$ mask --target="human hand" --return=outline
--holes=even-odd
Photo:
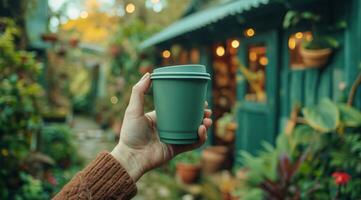
[[[144,114],[144,95],[151,85],[150,74],[146,73],[137,84],[133,86],[129,104],[126,110],[121,130],[119,142],[111,153],[123,166],[134,180],[136,181],[146,172],[161,165],[176,156],[177,154],[197,148],[204,144],[207,139],[207,129],[212,125],[211,114],[211,110],[207,108],[207,104],[205,101],[205,106],[203,124],[199,126],[198,131],[199,140],[198,143],[187,145],[175,145],[162,143],[159,138],[156,127],[156,115],[155,111]]]

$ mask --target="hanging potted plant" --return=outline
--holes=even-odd
[[[303,42],[300,52],[302,57],[303,61],[307,67],[311,67],[318,68],[322,67],[326,65],[334,49],[338,47],[338,43],[335,39],[328,36],[320,36],[322,37],[317,37],[310,41],[307,41]]]
[[[198,179],[200,175],[200,168],[201,170],[200,163],[200,157],[198,153],[190,151],[190,152],[185,153],[180,155],[176,157],[176,174],[180,179],[182,182],[188,184],[193,183],[198,180]]]
[[[300,54],[304,63],[305,67],[310,68],[320,68],[326,65],[333,51],[339,47],[338,41],[334,38],[330,36],[325,33],[321,33],[318,27],[320,27],[321,17],[320,15],[307,11],[301,12],[290,10],[285,16],[283,23],[283,27],[286,29],[299,24],[302,22],[307,22],[310,24],[312,33],[312,40],[303,40],[302,45],[300,49]],[[336,28],[341,28],[345,26],[345,22],[339,22]]]

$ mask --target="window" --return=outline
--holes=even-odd
[[[258,44],[254,45],[250,45],[248,48],[248,67],[242,67],[241,70],[245,77],[247,81],[247,86],[245,99],[249,101],[260,102],[265,102],[266,100],[265,84],[266,78],[266,67],[268,63],[268,59],[266,55],[266,48],[264,44]]]
[[[312,33],[310,32],[299,32],[292,34],[289,38],[288,43],[290,58],[290,66],[293,68],[302,68],[304,65],[300,51],[302,47],[302,42],[304,41],[308,41],[312,40]]]

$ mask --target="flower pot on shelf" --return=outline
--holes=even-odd
[[[216,172],[224,168],[227,160],[229,151],[227,147],[225,146],[213,146],[206,148],[202,153],[202,168],[203,172],[207,174],[211,174]]]
[[[199,179],[201,167],[200,166],[196,164],[182,163],[177,163],[176,168],[176,172],[177,176],[181,179],[182,182],[188,184],[193,183]]]
[[[311,68],[320,68],[326,65],[332,52],[332,50],[331,48],[319,49],[309,49],[301,48],[300,52],[302,57],[302,59],[306,67]]]

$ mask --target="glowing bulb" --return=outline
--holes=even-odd
[[[118,102],[118,98],[116,96],[112,96],[110,100],[112,104],[116,104]]]
[[[255,61],[257,60],[257,53],[255,52],[250,52],[249,55],[249,60],[254,62]]]
[[[134,12],[136,7],[135,6],[133,3],[128,3],[130,4],[127,4],[125,9],[127,13],[133,13]]]
[[[251,37],[255,35],[255,30],[251,28],[247,29],[245,32],[245,34],[247,37]]]
[[[80,16],[82,19],[86,19],[88,16],[88,12],[84,11],[82,11],[80,15]]]
[[[238,48],[240,44],[238,40],[234,39],[236,40],[234,40],[231,42],[231,46],[234,48]]]
[[[261,65],[266,66],[268,63],[268,58],[264,56],[260,58],[259,62]]]
[[[164,50],[162,53],[163,58],[169,58],[171,56],[171,52],[168,50]]]
[[[302,32],[298,32],[295,34],[295,38],[298,39],[302,39],[303,37],[303,33]]]
[[[159,3],[160,0],[151,0],[152,3],[155,4]]]
[[[291,50],[295,49],[296,45],[296,41],[294,37],[290,37],[288,43],[289,49],[291,49]]]
[[[219,56],[223,56],[225,53],[225,48],[222,46],[218,46],[216,49],[216,54]]]

